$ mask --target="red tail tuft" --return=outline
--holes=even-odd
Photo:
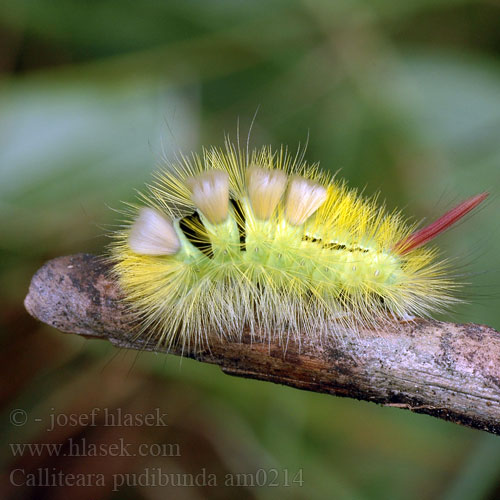
[[[437,236],[455,223],[480,204],[488,197],[489,193],[485,192],[472,197],[470,197],[432,223],[410,235],[406,238],[397,243],[394,247],[394,251],[402,255],[404,255],[420,247]]]

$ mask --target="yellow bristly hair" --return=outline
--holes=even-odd
[[[259,338],[276,338],[280,340],[305,334],[319,341],[330,334],[345,339],[361,326],[378,327],[389,321],[410,316],[430,316],[457,301],[453,293],[458,285],[448,278],[446,261],[438,261],[436,249],[423,247],[404,254],[395,251],[395,246],[416,229],[403,221],[399,212],[388,213],[376,204],[376,199],[365,199],[315,166],[308,166],[299,155],[291,156],[284,147],[274,152],[267,146],[248,155],[228,141],[224,150],[214,148],[203,151],[202,156],[181,157],[180,161],[157,173],[153,184],[141,198],[148,208],[133,207],[133,216],[125,229],[117,233],[112,248],[114,271],[131,309],[139,317],[142,334],[154,336],[158,343],[167,347],[177,343],[190,350],[207,343],[211,333],[225,338],[237,338],[246,329]]]

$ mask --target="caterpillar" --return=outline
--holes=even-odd
[[[481,193],[466,200],[423,229],[406,221],[400,211],[389,212],[376,196],[365,198],[334,175],[321,171],[318,164],[309,165],[298,152],[293,156],[285,146],[274,151],[269,145],[252,151],[242,149],[227,139],[224,147],[205,149],[201,155],[182,156],[157,173],[147,191],[139,195],[140,204],[129,204],[128,220],[114,235],[111,251],[114,275],[124,293],[126,302],[140,324],[140,333],[153,338],[158,345],[168,349],[174,346],[189,350],[208,345],[213,335],[223,340],[238,339],[245,330],[258,339],[284,341],[306,337],[319,342],[330,336],[345,338],[363,328],[380,328],[401,318],[430,317],[461,301],[456,292],[463,285],[452,278],[450,260],[440,258],[438,250],[427,243],[484,201],[488,193]]]

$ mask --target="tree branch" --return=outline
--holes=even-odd
[[[243,332],[241,341],[223,342],[213,339],[210,348],[183,354],[199,361],[217,364],[227,374],[279,383],[302,389],[365,400],[426,414],[500,435],[500,333],[487,326],[472,324],[461,325],[434,321],[417,320],[413,322],[401,322],[384,331],[362,331],[350,340],[340,342],[333,339],[320,345],[303,338],[300,344],[290,341],[285,350],[281,345],[253,340],[247,332]],[[108,340],[118,347],[145,350],[156,350],[154,342],[131,340],[132,320],[121,300],[121,291],[109,277],[109,267],[97,257],[85,253],[50,260],[33,277],[24,305],[32,316],[62,331]]]

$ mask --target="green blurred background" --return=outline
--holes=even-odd
[[[224,375],[217,368],[173,357],[118,351],[103,343],[60,333],[29,318],[22,305],[33,272],[49,258],[82,251],[104,253],[107,227],[117,221],[116,209],[146,183],[162,156],[222,144],[225,131],[235,137],[237,120],[245,137],[253,115],[259,109],[252,135],[252,145],[309,142],[306,158],[340,174],[369,194],[380,190],[389,207],[402,206],[406,215],[420,218],[436,216],[461,198],[489,189],[493,199],[471,219],[439,238],[444,252],[461,260],[468,274],[470,303],[447,319],[486,323],[500,330],[498,193],[500,186],[500,5],[499,1],[431,0],[302,0],[204,1],[118,0],[1,0],[0,5],[0,289],[2,336],[0,341],[2,462],[5,498],[97,498],[142,499],[172,498],[417,499],[500,499],[500,438],[421,415]],[[128,485],[112,492],[113,473],[137,474],[156,467],[170,473],[197,474],[204,468],[221,476],[277,469],[279,487],[154,487]],[[124,442],[179,444],[180,457],[56,457],[49,454],[14,456],[8,443],[65,443],[70,439],[98,443]],[[159,408],[168,414],[168,428],[68,425],[51,432],[45,430],[52,413],[86,415],[95,407],[143,414]],[[9,487],[12,468],[61,470],[67,473],[104,473],[107,487]],[[14,427],[8,420],[12,408],[25,409],[28,424]],[[284,485],[284,474],[291,480],[302,470],[303,484]]]

